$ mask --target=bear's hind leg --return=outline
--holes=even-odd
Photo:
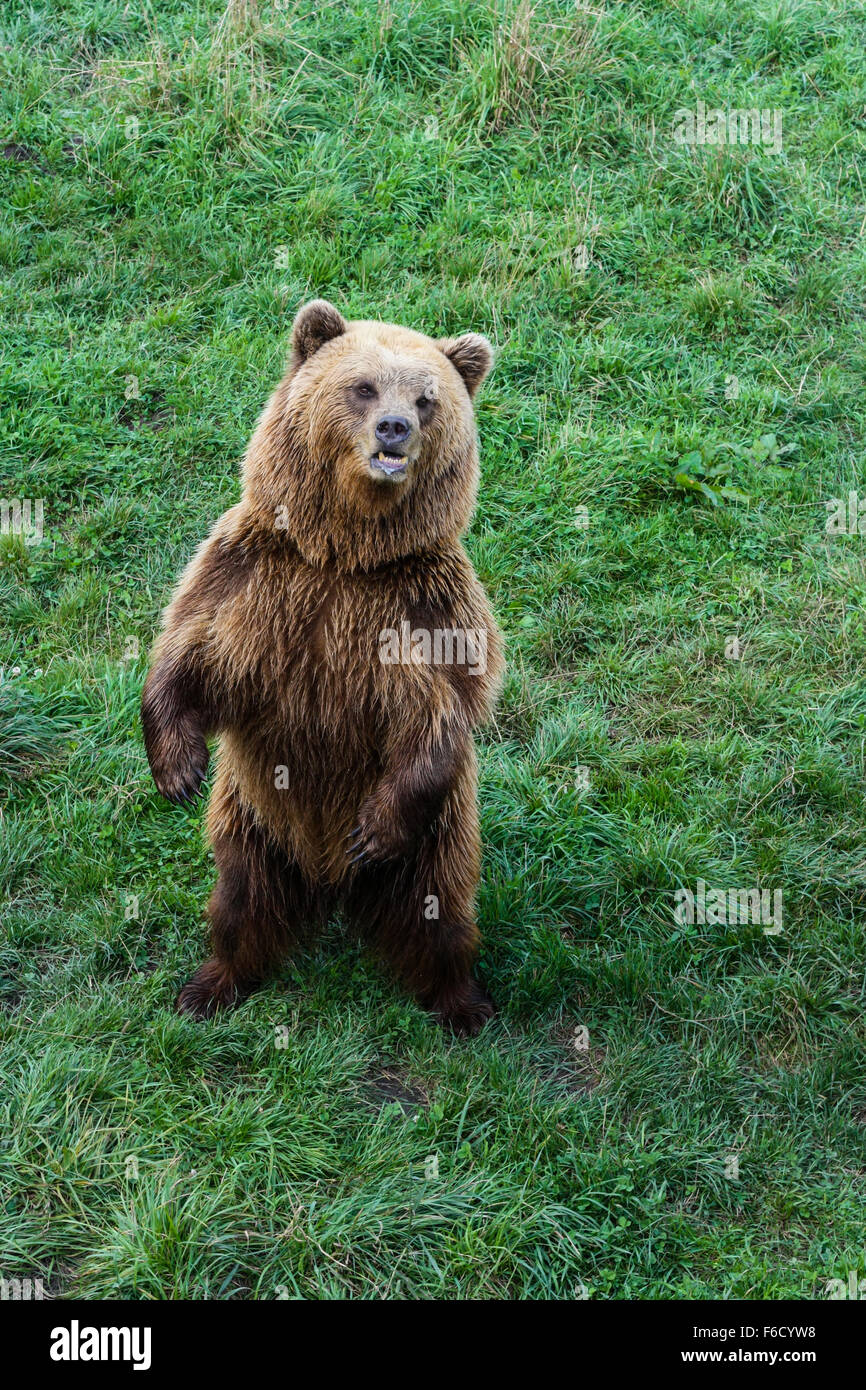
[[[347,913],[421,1006],[431,1012],[440,1024],[458,1035],[476,1035],[496,1011],[492,1000],[471,972],[480,941],[475,919],[475,895],[481,866],[474,782],[467,777],[450,792],[442,814],[412,855],[403,860],[360,865],[347,900]]]
[[[455,903],[432,877],[418,882],[413,862],[367,866],[360,871],[347,905],[349,917],[357,923],[377,954],[382,957],[407,990],[444,1027],[459,1035],[476,1035],[495,1012],[494,1003],[470,971],[478,950],[479,935],[470,903]]]
[[[177,1011],[202,1019],[239,1002],[273,973],[290,949],[321,911],[316,890],[310,885],[298,866],[269,838],[248,813],[237,807],[229,829],[216,830],[211,837],[219,876],[208,905],[212,953],[179,992]]]

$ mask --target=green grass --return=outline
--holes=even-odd
[[[863,1273],[866,654],[864,536],[825,533],[826,501],[865,486],[862,6],[838,3],[630,3],[584,11],[570,3],[235,4],[174,0],[143,8],[73,0],[4,8],[1,53],[2,497],[45,498],[44,543],[0,537],[0,828],[0,1275],[41,1276],[57,1297],[570,1298],[821,1298],[828,1279]],[[478,402],[484,482],[468,546],[507,636],[511,672],[495,723],[481,741],[483,971],[502,1012],[476,1042],[448,1041],[333,924],[321,942],[233,1015],[203,1027],[173,1015],[174,995],[203,952],[203,907],[212,877],[201,815],[162,804],[149,777],[137,716],[147,651],[179,567],[239,490],[238,459],[284,360],[293,311],[312,295],[331,297],[348,315],[396,320],[435,334],[482,330],[498,345],[498,363]],[[781,109],[784,148],[678,146],[670,136],[676,110],[706,107]],[[716,887],[783,889],[784,928],[675,922],[674,891],[702,879]]]

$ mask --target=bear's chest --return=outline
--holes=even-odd
[[[364,578],[348,580],[315,572],[286,576],[280,586],[257,586],[249,592],[241,613],[235,615],[233,626],[242,633],[247,694],[259,718],[318,731],[339,740],[347,737],[347,721],[364,729],[366,737],[378,738],[405,709],[408,696],[416,708],[431,674],[420,668],[409,638],[421,620],[419,604],[393,579]]]

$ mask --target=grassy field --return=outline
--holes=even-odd
[[[167,0],[143,5],[38,2],[2,7],[0,118],[2,313],[2,498],[44,499],[44,540],[0,536],[0,918],[0,1276],[39,1277],[56,1298],[818,1298],[830,1279],[866,1275],[864,1224],[865,540],[855,523],[829,534],[827,502],[864,486],[863,6],[831,3],[464,3],[448,0],[323,4]],[[468,547],[507,636],[510,674],[496,720],[481,741],[483,971],[501,1014],[475,1042],[447,1040],[334,923],[317,947],[231,1016],[203,1026],[173,1015],[175,992],[202,955],[210,866],[201,813],[162,803],[148,775],[137,711],[149,644],[179,568],[239,490],[238,459],[284,360],[294,310],[317,294],[354,316],[397,320],[435,335],[478,329],[496,343],[499,361],[478,402],[483,488]],[[781,932],[751,921],[678,921],[675,892],[710,888],[782,891]],[[677,111],[779,111],[782,144],[678,144]]]

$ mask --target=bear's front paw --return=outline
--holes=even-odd
[[[200,794],[207,772],[209,757],[207,745],[203,736],[199,734],[184,741],[173,739],[154,750],[149,750],[151,771],[156,786],[161,795],[174,804],[184,804],[193,800]]]
[[[387,816],[383,814],[374,798],[370,797],[364,802],[359,815],[359,825],[348,835],[346,852],[350,864],[362,862],[383,862],[397,858],[408,850],[410,841],[408,836],[396,828]]]

